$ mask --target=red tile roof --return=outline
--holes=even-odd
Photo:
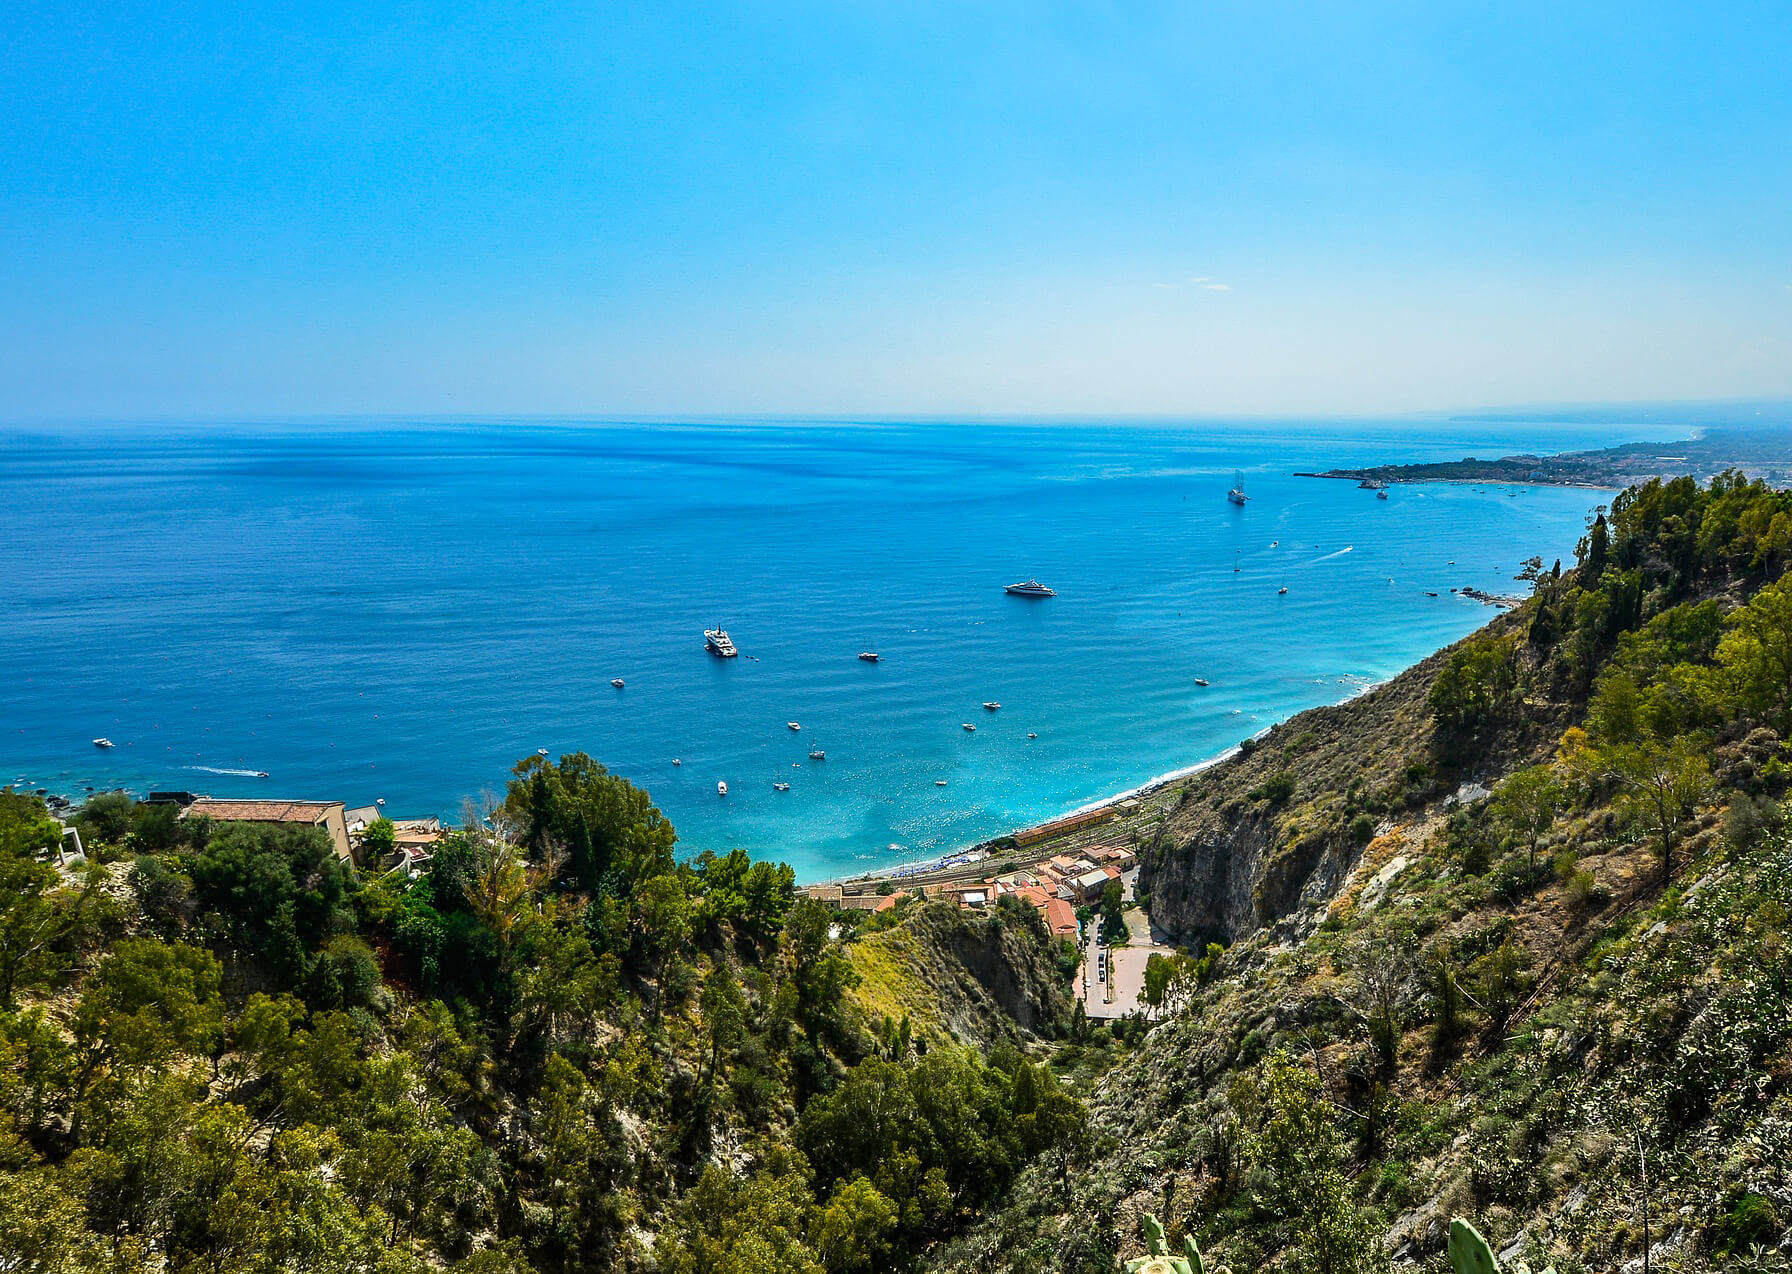
[[[265,800],[231,800],[203,798],[194,801],[186,810],[186,816],[205,816],[223,821],[298,822],[313,824],[323,818],[336,802]]]

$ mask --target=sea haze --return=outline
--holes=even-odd
[[[790,860],[805,880],[928,856],[1069,810],[1206,758],[1300,709],[1345,698],[1471,631],[1491,615],[1451,587],[1509,591],[1523,556],[1570,557],[1599,491],[1434,485],[1396,489],[1383,501],[1347,482],[1293,478],[1293,470],[1382,461],[1568,449],[1672,434],[1543,424],[1127,426],[908,424],[539,424],[93,429],[0,436],[0,781],[78,794],[88,785],[385,803],[389,814],[453,814],[534,750],[587,751],[653,794],[689,851],[737,847]],[[704,653],[704,627],[728,628],[744,655],[726,662]],[[1059,591],[1050,601],[1005,596],[1003,585],[1034,575]],[[1241,510],[1225,500],[1237,469],[1252,499]]]

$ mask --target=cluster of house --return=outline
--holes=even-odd
[[[813,886],[804,892],[842,909],[880,913],[894,908],[903,896],[913,895],[952,902],[962,908],[981,911],[993,907],[1003,895],[1013,895],[1039,909],[1053,935],[1077,941],[1080,931],[1075,909],[1100,902],[1109,882],[1118,880],[1138,862],[1135,850],[1123,845],[1095,845],[1075,852],[1055,855],[1032,865],[980,881],[927,883],[886,893],[849,893],[839,884]]]

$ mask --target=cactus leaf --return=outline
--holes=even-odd
[[[1186,1235],[1184,1241],[1184,1258],[1189,1268],[1190,1274],[1206,1274],[1204,1262],[1195,1239],[1192,1235]]]
[[[1451,1221],[1448,1242],[1448,1253],[1455,1274],[1499,1274],[1499,1268],[1489,1244],[1473,1225],[1457,1217]]]
[[[1168,1254],[1163,1226],[1156,1216],[1148,1213],[1144,1216],[1143,1223],[1146,1249],[1149,1254],[1155,1256],[1164,1256]]]

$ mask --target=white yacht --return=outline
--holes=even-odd
[[[617,677],[619,678],[612,678],[610,684],[617,689],[623,689],[625,685],[624,679]]]
[[[718,781],[717,789],[719,797],[728,795],[728,787],[726,781]]]
[[[788,729],[794,732],[801,730],[801,724],[795,721],[786,722]]]
[[[706,648],[712,653],[723,658],[732,658],[737,656],[739,652],[724,629],[718,628],[704,631]]]
[[[115,746],[113,742],[108,738],[104,737],[99,737],[92,740],[93,745],[102,749],[109,749]]]
[[[820,749],[814,749],[809,754],[809,759],[818,761],[825,760],[826,755],[824,750]]]
[[[1227,492],[1227,499],[1232,503],[1239,506],[1245,505],[1249,497],[1245,492],[1241,472],[1235,472],[1235,485]]]
[[[1055,590],[1041,583],[1034,578],[1026,581],[1006,586],[1005,592],[1011,595],[1042,598],[1055,596]]]

